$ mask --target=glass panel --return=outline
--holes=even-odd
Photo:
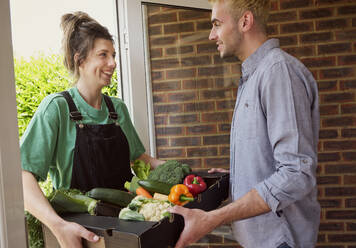
[[[149,62],[151,66],[151,84],[153,103],[157,158],[166,159],[174,159],[188,164],[195,169],[218,167],[229,168],[229,143],[230,127],[240,73],[240,63],[237,58],[221,59],[217,50],[215,42],[208,39],[211,27],[211,11],[207,10],[182,8],[147,4],[145,9],[148,38]]]

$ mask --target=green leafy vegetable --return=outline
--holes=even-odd
[[[147,179],[171,184],[177,184],[182,183],[185,176],[189,174],[191,172],[191,168],[186,164],[179,163],[178,161],[174,160],[169,160],[164,163],[160,165],[155,169],[150,172]]]
[[[119,218],[125,220],[132,220],[143,221],[145,220],[144,216],[136,211],[132,210],[128,208],[125,208],[120,211]]]
[[[134,172],[137,177],[143,180],[147,179],[148,176],[150,172],[151,168],[150,163],[146,164],[144,161],[140,160],[135,160],[133,165],[132,168]]]

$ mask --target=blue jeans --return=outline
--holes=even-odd
[[[276,248],[292,248],[285,242],[283,243]]]

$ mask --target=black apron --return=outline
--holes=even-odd
[[[72,172],[71,187],[85,192],[97,187],[124,189],[124,183],[131,180],[132,176],[131,171],[129,154],[130,156],[129,145],[127,139],[117,121],[118,117],[111,100],[109,96],[103,94],[104,99],[109,111],[109,118],[114,122],[110,124],[102,124],[94,125],[81,123],[82,117],[68,91],[60,92],[65,98],[68,104],[71,120],[76,122],[76,138],[74,155]]]

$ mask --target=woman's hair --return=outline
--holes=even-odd
[[[101,25],[87,14],[83,12],[78,11],[73,13],[64,14],[61,19],[61,23],[60,25],[63,31],[62,47],[64,54],[64,64],[67,69],[73,74],[76,81],[79,77],[79,67],[82,62],[87,58],[89,51],[93,48],[95,39],[102,38],[114,42],[112,36],[109,32],[107,28]],[[75,57],[76,53],[79,56]]]
[[[265,33],[267,32],[267,21],[269,13],[269,0],[209,0],[210,3],[213,4],[217,2],[226,2],[230,8],[230,12],[234,19],[238,20],[245,11],[251,11],[257,23],[261,30]]]

